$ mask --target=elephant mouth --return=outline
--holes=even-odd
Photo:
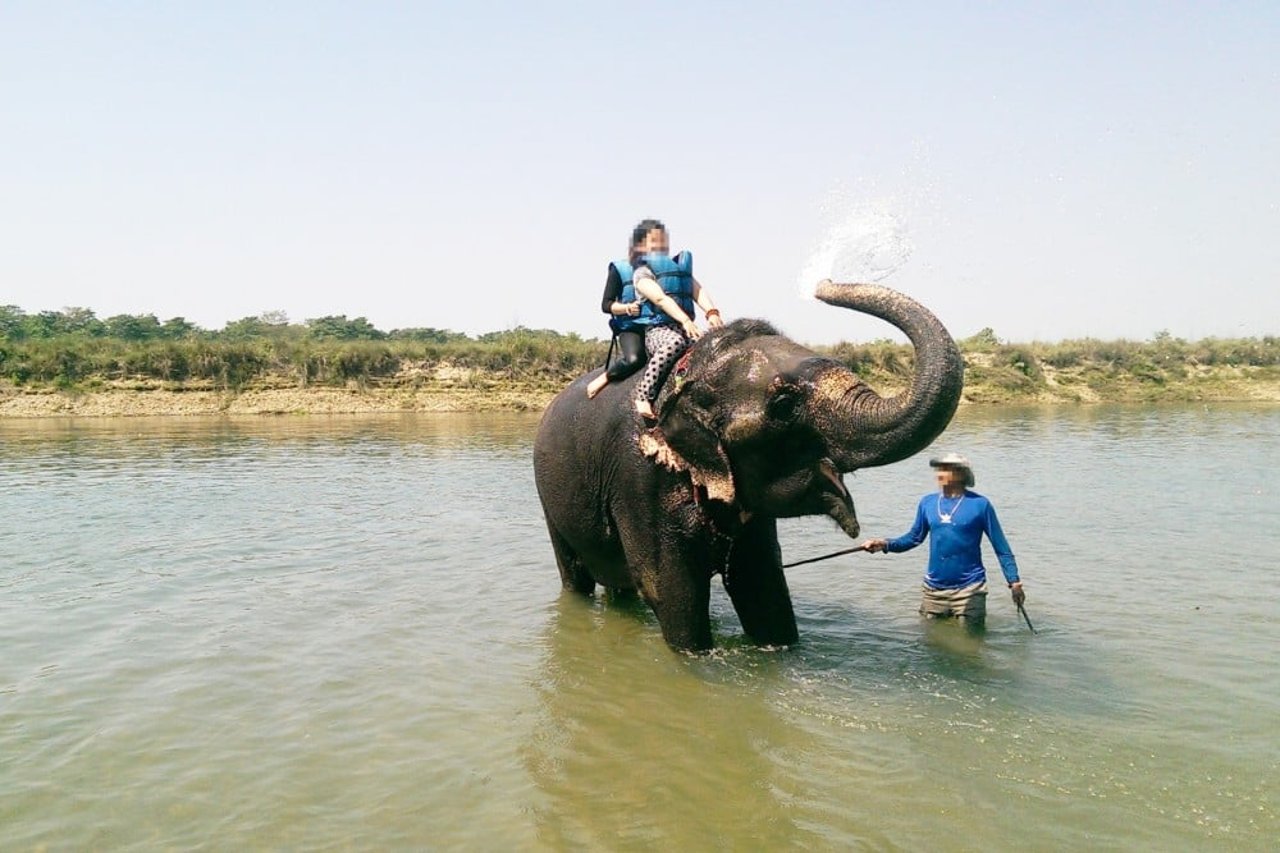
[[[823,501],[826,505],[826,514],[833,519],[850,538],[856,538],[860,532],[860,526],[852,498],[832,460],[823,458],[819,463],[819,472],[834,487],[834,492],[823,493]]]
[[[833,484],[839,496],[849,499],[850,495],[844,484],[840,474],[832,460],[825,458],[819,461],[819,470],[822,475]]]
[[[801,467],[792,469],[785,474],[757,486],[753,483],[739,493],[756,498],[743,504],[745,509],[779,518],[813,515],[825,515],[833,519],[851,537],[857,537],[859,529],[853,500],[834,461],[828,457],[808,461]]]

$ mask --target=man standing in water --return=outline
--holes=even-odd
[[[976,482],[969,459],[959,454],[950,453],[930,460],[941,491],[923,497],[918,505],[914,524],[908,533],[895,539],[869,539],[862,546],[869,552],[906,552],[930,537],[930,557],[923,584],[920,613],[927,618],[955,617],[972,626],[981,626],[985,619],[987,590],[986,573],[981,561],[981,537],[986,534],[997,556],[1015,605],[1021,606],[1025,598],[1015,559],[992,506],[986,498],[970,490]]]

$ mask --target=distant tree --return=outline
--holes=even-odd
[[[159,331],[159,336],[165,339],[174,340],[188,337],[200,331],[199,327],[181,317],[173,317],[163,323]]]
[[[94,337],[100,337],[106,333],[105,324],[97,318],[93,310],[81,307],[65,307],[61,313],[62,317],[60,333],[75,334],[83,334]]]
[[[263,337],[269,332],[271,326],[263,321],[260,317],[252,316],[227,322],[219,334],[223,337],[234,340],[242,340]]]
[[[290,323],[287,313],[282,310],[268,310],[259,315],[259,320],[266,325],[277,326],[286,326]]]
[[[972,351],[990,351],[1000,346],[1001,342],[991,327],[986,327],[970,337],[958,341],[962,349]]]
[[[106,332],[111,337],[129,341],[139,341],[148,340],[160,337],[161,324],[154,314],[138,315],[122,315],[107,318],[105,322]]]
[[[377,329],[364,317],[349,319],[344,315],[332,315],[313,319],[307,321],[310,336],[318,340],[332,339],[341,340],[381,340],[387,338],[387,334]]]
[[[464,333],[428,327],[395,329],[387,336],[393,340],[406,340],[430,343],[447,343],[468,340],[468,336]]]
[[[32,337],[43,338],[55,337],[66,333],[65,318],[61,312],[55,311],[42,311],[33,316],[29,316],[27,321]]]
[[[533,340],[547,341],[580,340],[579,335],[565,335],[554,330],[540,329],[532,329],[522,326],[517,326],[511,329],[484,333],[477,338],[480,342],[493,343],[516,340],[524,341]]]
[[[13,305],[2,305],[0,309],[0,335],[9,340],[18,340],[27,337],[26,314],[22,309]]]
[[[107,333],[103,322],[97,318],[92,310],[86,308],[72,307],[65,308],[61,311],[43,311],[33,315],[26,313],[14,305],[0,307],[0,335],[13,340],[32,338],[46,339],[74,334],[82,334],[96,337]]]

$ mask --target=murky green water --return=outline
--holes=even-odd
[[[1280,407],[965,410],[940,445],[972,455],[982,490],[995,500],[1028,582],[1028,610],[1042,633],[1031,637],[1002,593],[992,598],[986,638],[920,623],[914,612],[922,554],[847,557],[790,571],[803,641],[794,651],[767,653],[747,647],[723,592],[713,600],[721,651],[701,660],[670,654],[645,608],[562,596],[533,487],[530,456],[535,417],[414,416],[393,418],[0,422],[0,847],[36,847],[756,849],[786,844],[815,848],[1269,849],[1280,835],[1280,606],[1275,571],[1280,545]],[[931,477],[920,459],[850,478],[866,535],[901,534]],[[843,546],[829,520],[784,524],[788,560]]]

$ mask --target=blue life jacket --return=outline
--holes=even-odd
[[[618,297],[615,301],[626,303],[636,302],[638,296],[634,287],[634,269],[628,260],[616,260],[611,263],[619,274],[623,285]],[[620,316],[614,315],[609,320],[610,327],[615,334],[626,331],[636,331],[643,333],[644,327],[638,323],[638,318],[627,315]]]
[[[652,272],[665,293],[676,301],[684,312],[692,320],[695,316],[695,306],[693,295],[692,254],[685,250],[674,257],[664,254],[645,254],[641,260]],[[641,326],[648,327],[675,324],[675,320],[647,300],[641,305],[641,315],[634,320]]]

